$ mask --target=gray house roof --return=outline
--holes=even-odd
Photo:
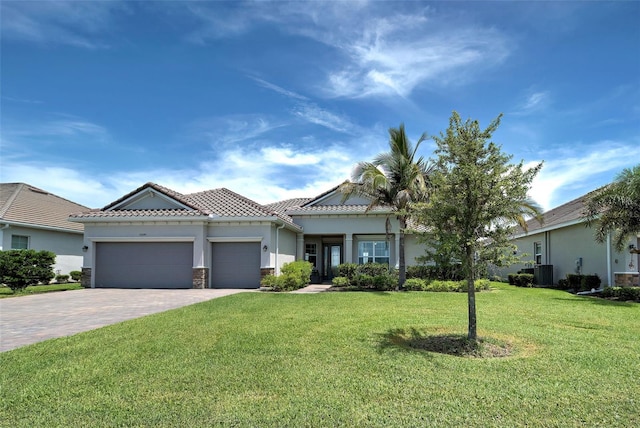
[[[19,225],[61,229],[77,232],[82,232],[84,228],[82,224],[74,223],[68,220],[71,214],[88,210],[88,207],[70,201],[25,183],[0,183],[0,223],[19,224]]]
[[[527,221],[528,233],[529,234],[556,229],[570,225],[584,222],[586,201],[595,191],[595,190],[586,194],[548,211],[543,214],[543,220],[542,224],[535,219],[531,219]],[[515,233],[516,237],[525,234],[524,230],[518,227]]]
[[[147,183],[100,209],[72,215],[72,219],[127,218],[184,217],[202,217],[230,219],[263,218],[276,218],[299,229],[288,215],[280,213],[225,188],[220,188],[189,194],[182,194],[155,183]],[[120,209],[119,205],[124,205],[127,200],[148,189],[151,189],[177,202],[187,208],[157,209]]]

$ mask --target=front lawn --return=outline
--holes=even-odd
[[[515,356],[500,358],[473,358],[426,352],[408,347],[405,339],[466,332],[466,295],[461,293],[347,293],[296,294],[242,293],[138,319],[67,338],[56,339],[3,353],[0,375],[0,424],[7,426],[194,426],[308,427],[329,426],[455,426],[474,427],[636,426],[640,425],[640,339],[640,305],[576,296],[557,290],[528,289],[496,284],[497,290],[477,294],[479,334],[512,344]]]
[[[45,285],[41,285],[29,286],[23,290],[18,292],[14,292],[11,288],[4,286],[0,286],[0,298],[15,297],[33,294],[37,294],[50,292],[61,291],[74,290],[83,288],[79,282],[74,283],[54,284]]]

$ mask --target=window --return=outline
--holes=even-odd
[[[542,264],[542,247],[541,242],[534,242],[534,258],[535,264],[539,264],[538,265]]]
[[[311,263],[314,267],[316,266],[317,258],[317,248],[316,244],[306,244],[305,247],[305,260]]]
[[[358,264],[375,263],[389,264],[389,244],[385,241],[360,241],[358,244]]]
[[[24,249],[28,249],[29,245],[29,238],[28,236],[16,235],[12,235],[11,238],[11,249],[20,250]]]

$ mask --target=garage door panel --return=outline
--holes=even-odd
[[[212,243],[211,283],[213,288],[258,288],[260,284],[260,276],[261,254],[259,242],[227,242],[223,243]]]
[[[192,288],[193,244],[189,242],[173,242],[167,243],[159,242],[149,243],[116,242],[112,243],[96,243],[96,287],[129,288]]]

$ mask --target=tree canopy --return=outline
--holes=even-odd
[[[542,163],[530,168],[524,168],[522,161],[516,164],[510,163],[512,156],[502,153],[501,147],[491,142],[492,135],[499,126],[502,115],[493,120],[486,129],[482,130],[478,122],[470,120],[463,121],[454,110],[447,131],[433,138],[437,144],[435,166],[430,178],[432,189],[428,203],[421,205],[416,213],[417,218],[439,237],[445,237],[453,252],[462,262],[463,273],[467,281],[469,322],[468,329],[468,339],[477,341],[475,294],[476,263],[481,255],[499,258],[500,249],[508,246],[509,235],[516,224],[526,229],[526,215],[540,217],[540,208],[527,196],[531,183],[542,167]]]
[[[424,133],[414,146],[406,135],[404,124],[400,124],[398,128],[389,128],[389,151],[379,154],[370,162],[361,162],[355,167],[350,181],[343,183],[340,188],[343,193],[345,200],[354,195],[365,197],[371,201],[367,211],[377,206],[383,206],[391,208],[399,221],[399,276],[398,289],[403,285],[406,277],[404,246],[404,236],[411,204],[427,200],[430,169],[428,162],[421,156],[416,155],[420,144],[428,137]]]
[[[595,226],[595,239],[599,242],[604,242],[609,234],[613,232],[613,242],[616,249],[622,251],[629,237],[640,232],[640,164],[632,168],[624,169],[616,178],[614,182],[595,191],[587,198],[585,215],[589,226]]]

